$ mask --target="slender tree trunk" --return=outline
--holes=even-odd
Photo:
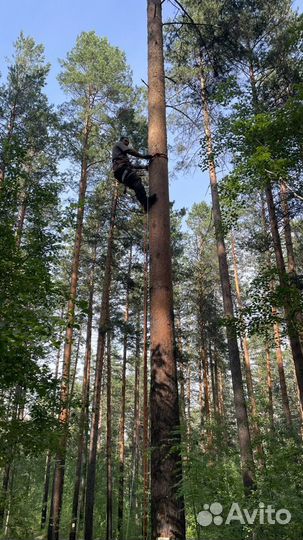
[[[288,192],[286,184],[282,181],[280,184],[281,200],[282,208],[283,212],[284,230],[285,239],[286,243],[287,259],[288,263],[288,272],[292,274],[296,274],[296,265],[294,252],[292,239],[290,219],[289,211],[288,198]]]
[[[48,450],[46,460],[44,482],[43,497],[42,501],[41,518],[41,529],[45,529],[46,524],[49,493],[51,472],[51,461],[52,455],[50,450]],[[60,346],[57,352],[55,374],[55,379],[58,379],[61,350]],[[61,315],[61,320],[64,313],[64,308],[62,308]],[[55,411],[53,411],[52,416],[55,417]],[[62,338],[60,335],[60,342]],[[56,391],[54,397],[56,397]]]
[[[218,352],[216,346],[214,346],[213,358],[214,372],[214,379],[215,399],[215,412],[220,421],[220,419],[219,394],[219,357]]]
[[[6,513],[5,517],[4,534],[5,539],[8,535],[9,529],[9,525],[11,513],[12,500],[13,486],[14,481],[15,471],[13,466],[11,466],[10,470],[8,488],[8,501]]]
[[[266,378],[267,384],[268,406],[268,411],[270,422],[271,429],[272,433],[273,433],[275,429],[274,424],[274,413],[273,402],[272,381],[271,358],[270,349],[268,344],[267,341],[265,345],[266,359]]]
[[[284,308],[288,333],[293,357],[300,396],[301,405],[303,406],[303,356],[301,347],[299,334],[296,323],[296,317],[297,313],[293,313],[292,307],[289,301],[288,295],[284,294]],[[279,282],[282,289],[286,290],[287,288],[286,271],[278,226],[271,185],[269,183],[266,187],[266,197],[269,216],[271,233],[273,241],[276,263],[279,275]]]
[[[165,538],[185,540],[185,518],[183,497],[178,497],[176,486],[180,486],[182,479],[182,464],[180,448],[180,436],[176,434],[180,427],[176,362],[174,340],[170,229],[168,181],[167,142],[164,68],[162,22],[162,0],[148,0],[148,60],[149,86],[148,97],[149,119],[149,153],[158,155],[153,160],[150,167],[150,191],[157,194],[158,200],[149,213],[150,237],[150,280],[151,302],[151,344],[152,354],[151,393],[150,405],[151,409],[151,509],[152,539]]]
[[[204,413],[205,417],[208,422],[211,420],[210,407],[210,393],[209,376],[209,372],[208,359],[205,341],[204,337],[202,342],[201,349],[201,358],[203,370],[203,374],[204,396]]]
[[[141,412],[140,409],[140,329],[140,312],[138,309],[137,318],[136,341],[135,370],[134,409],[134,419],[132,443],[132,461],[131,488],[128,523],[127,524],[127,532],[126,536],[128,539],[128,533],[130,518],[135,507],[135,522],[137,525],[138,517],[138,507],[137,484],[140,454],[139,450],[140,444]]]
[[[180,389],[179,403],[180,407],[180,417],[182,429],[186,427],[186,421],[185,386],[185,373],[183,359],[183,348],[181,328],[181,323],[180,314],[178,313],[176,320],[176,330],[177,352],[178,372],[179,376],[178,377]]]
[[[10,462],[5,465],[2,483],[2,487],[0,513],[0,531],[3,528],[5,519],[5,515],[7,511],[8,507],[9,491],[10,487],[10,483],[12,471],[12,462]]]
[[[225,415],[224,396],[224,380],[221,369],[219,369],[218,373],[218,377],[219,397],[219,407],[220,415],[222,419],[222,422],[225,423]]]
[[[215,362],[211,345],[211,342],[209,342],[209,360],[211,377],[212,395],[213,399],[212,401],[214,417],[216,418],[218,410],[217,405],[217,391],[215,379]]]
[[[204,399],[203,397],[204,393],[203,378],[203,368],[201,355],[200,353],[199,360],[199,403],[200,419],[200,423],[201,429],[203,429],[204,423],[204,417],[203,413],[204,409]]]
[[[281,393],[283,408],[288,426],[291,430],[292,422],[290,408],[287,389],[284,367],[283,360],[283,356],[281,346],[281,332],[279,323],[276,321],[273,326],[274,332],[274,336],[276,356],[277,361]],[[262,220],[264,232],[266,234],[268,234],[268,230],[266,217],[265,204],[264,198],[262,195]],[[271,268],[271,256],[268,252],[267,259],[267,264],[269,271]],[[272,313],[275,320],[277,317],[277,309],[274,307],[272,307]],[[275,284],[272,279],[270,287],[274,293],[275,288]]]
[[[285,295],[284,308],[288,334],[293,357],[300,398],[301,406],[303,408],[303,354],[300,340],[300,336],[296,324],[299,313],[297,312],[294,313],[287,297]],[[273,242],[276,262],[279,278],[280,285],[282,289],[286,289],[287,285],[285,264],[280,237],[273,196],[271,183],[268,181],[265,191],[266,198],[269,217],[271,234]],[[254,67],[251,61],[250,66],[250,81],[254,108],[256,114],[258,111],[258,98],[255,78]],[[291,242],[291,232],[286,222],[286,228],[288,231],[287,249],[290,249],[290,269],[294,261],[292,257],[290,244]],[[285,206],[285,198],[283,194],[283,203]]]
[[[296,277],[297,273],[295,256],[294,252],[291,227],[290,216],[288,201],[288,190],[286,184],[282,181],[280,185],[281,199],[281,203],[283,212],[284,230],[285,241],[286,245],[287,257],[287,266],[288,272],[292,277]],[[301,344],[301,348],[303,352],[303,316],[301,311],[296,312],[296,319],[298,324],[299,332],[299,337]]]
[[[245,365],[247,387],[249,402],[251,406],[251,411],[254,421],[255,421],[257,413],[256,401],[253,386],[253,382],[251,366],[250,354],[249,347],[249,343],[246,335],[243,335],[243,349]],[[232,233],[232,252],[234,272],[235,285],[237,301],[240,312],[243,308],[243,305],[241,291],[239,276],[238,265],[238,260],[236,250],[236,244],[234,235]]]
[[[69,394],[69,398],[70,404],[72,400],[74,395],[74,391],[77,373],[78,364],[80,351],[81,342],[82,334],[82,329],[80,329],[77,342],[77,346],[76,351],[74,363],[70,390]]]
[[[16,244],[17,248],[19,248],[21,244],[22,235],[23,231],[26,213],[28,201],[28,196],[26,190],[22,197],[21,205],[18,218],[16,232]]]
[[[187,412],[187,420],[186,424],[187,430],[188,444],[190,447],[191,431],[191,374],[190,363],[188,360],[187,364],[187,368],[186,370],[187,374],[186,379],[187,390],[186,394],[187,394],[186,398]]]
[[[52,455],[50,450],[48,450],[46,460],[45,470],[44,483],[43,498],[42,502],[41,521],[41,529],[44,529],[46,525],[47,513],[48,500],[49,494],[50,481],[51,469],[51,459]]]
[[[248,397],[251,411],[252,421],[252,428],[255,439],[260,439],[260,430],[257,421],[257,407],[254,389],[253,386],[253,381],[250,356],[249,343],[246,333],[242,339],[243,348],[243,352],[245,367],[247,387]],[[240,313],[240,317],[243,307],[242,297],[238,269],[238,260],[236,250],[236,244],[234,235],[232,233],[232,252],[234,271],[235,287],[238,306]],[[261,441],[257,446],[257,453],[262,467],[265,468],[265,456],[263,447]]]
[[[109,326],[109,303],[111,283],[111,270],[112,266],[114,230],[118,197],[118,190],[116,185],[112,203],[110,228],[109,232],[107,250],[103,282],[102,297],[99,324],[96,364],[93,408],[92,423],[90,437],[90,443],[88,463],[86,493],[85,510],[85,540],[93,540],[93,519],[94,513],[95,491],[97,451],[100,411],[100,402],[105,348],[106,336]]]
[[[243,383],[239,350],[238,346],[236,330],[233,323],[234,314],[230,281],[228,265],[225,244],[223,233],[221,211],[219,197],[216,171],[214,158],[210,116],[208,104],[205,78],[201,67],[201,83],[202,99],[204,115],[204,127],[206,136],[213,210],[219,264],[219,268],[223,299],[224,313],[227,320],[227,340],[231,372],[238,432],[240,451],[241,456],[243,480],[245,491],[248,492],[255,487],[253,454],[252,450],[248,418],[243,387]]]
[[[10,114],[10,119],[6,137],[6,147],[9,148],[10,143],[12,139],[17,118],[18,95],[17,91],[14,98],[14,100]],[[6,172],[7,164],[5,157],[2,162],[0,164],[0,189],[4,181]]]
[[[76,540],[77,536],[77,532],[79,512],[79,508],[81,485],[81,480],[83,476],[83,461],[85,449],[87,434],[89,410],[90,369],[91,367],[91,346],[92,334],[93,312],[94,285],[95,277],[96,255],[97,246],[95,242],[92,257],[92,263],[89,280],[89,289],[88,312],[86,338],[82,388],[81,409],[79,424],[79,434],[77,458],[74,489],[72,507],[72,514],[69,539],[72,540]]]
[[[148,536],[148,522],[149,478],[149,460],[148,456],[149,440],[149,418],[148,395],[148,313],[148,261],[147,218],[146,216],[144,231],[144,290],[143,323],[143,524],[143,540],[147,540]]]
[[[106,446],[107,466],[107,494],[106,521],[107,525],[106,532],[106,540],[112,540],[113,536],[113,501],[112,478],[112,425],[111,421],[112,413],[112,400],[111,395],[112,391],[111,374],[112,367],[111,366],[111,335],[108,331],[107,340],[107,442]]]
[[[280,386],[283,408],[287,424],[290,430],[292,429],[292,421],[289,401],[286,380],[284,368],[283,357],[281,346],[281,334],[280,325],[276,322],[274,325],[274,333],[276,356],[279,376]],[[273,309],[273,315],[276,316],[276,311],[277,310]]]
[[[97,454],[102,451],[102,442],[103,444],[102,437],[102,432],[104,424],[103,412],[104,406],[104,401],[103,397],[105,394],[106,385],[106,381],[104,380],[103,379],[101,387],[100,402],[99,423],[98,429],[97,450]]]
[[[126,366],[127,360],[128,338],[129,307],[129,285],[131,276],[132,260],[132,245],[130,249],[128,271],[127,277],[126,298],[125,305],[124,328],[123,350],[122,373],[121,398],[121,409],[119,429],[119,482],[118,505],[118,534],[119,540],[123,540],[123,536],[124,532],[123,528],[124,510],[124,480],[125,458],[125,420],[126,398]]]
[[[48,530],[48,540],[59,540],[60,520],[63,495],[65,466],[66,450],[68,435],[69,409],[69,394],[70,372],[75,316],[75,309],[77,294],[79,272],[80,256],[82,242],[85,199],[88,177],[88,152],[90,128],[89,115],[87,117],[84,134],[82,157],[81,176],[80,180],[76,230],[76,236],[74,245],[71,275],[70,294],[68,305],[68,318],[66,330],[63,363],[63,370],[60,397],[60,401],[62,405],[59,420],[62,427],[62,434],[58,444],[54,477],[51,511]]]

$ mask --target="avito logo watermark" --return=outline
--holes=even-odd
[[[275,510],[272,505],[265,506],[264,502],[259,503],[258,507],[250,511],[246,508],[242,508],[237,502],[232,503],[229,509],[228,514],[225,520],[222,515],[224,508],[220,503],[216,502],[209,504],[204,504],[203,509],[198,515],[197,520],[200,525],[204,527],[214,524],[217,526],[226,525],[237,522],[243,525],[247,524],[252,525],[255,523],[272,525],[277,524],[282,525],[286,525],[290,523],[292,516],[288,509],[283,509]]]

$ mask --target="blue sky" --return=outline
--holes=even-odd
[[[107,36],[112,44],[118,46],[126,52],[127,60],[133,72],[135,82],[140,83],[141,79],[147,80],[146,21],[146,0],[72,0],[3,0],[1,7],[0,60],[0,72],[5,73],[5,57],[11,57],[13,44],[21,30],[27,35],[33,36],[37,42],[45,44],[46,59],[51,63],[52,68],[48,83],[47,92],[52,103],[60,103],[64,99],[56,79],[58,71],[58,58],[64,58],[67,52],[74,46],[77,35],[82,31],[95,30],[100,36]],[[204,199],[208,186],[208,177],[199,171],[192,175],[180,175],[171,183],[170,198],[176,201],[176,207],[189,206],[193,203]],[[167,1],[164,5],[164,17],[171,15],[173,9]],[[296,0],[293,4],[303,11],[303,0]]]

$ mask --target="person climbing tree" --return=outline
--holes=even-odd
[[[146,212],[156,202],[157,198],[156,193],[148,197],[147,196],[144,185],[142,183],[140,177],[136,174],[135,170],[148,170],[148,166],[136,165],[132,164],[128,156],[129,155],[142,159],[151,160],[154,156],[147,154],[141,154],[131,147],[129,147],[129,139],[125,136],[121,136],[120,140],[114,145],[112,152],[113,171],[115,178],[126,186],[134,190],[138,200]]]

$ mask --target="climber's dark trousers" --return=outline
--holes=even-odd
[[[115,178],[121,183],[134,190],[137,200],[140,202],[145,210],[147,206],[147,197],[145,189],[143,185],[139,176],[131,169],[121,168],[114,173]],[[124,176],[125,171],[129,171],[125,174]]]

